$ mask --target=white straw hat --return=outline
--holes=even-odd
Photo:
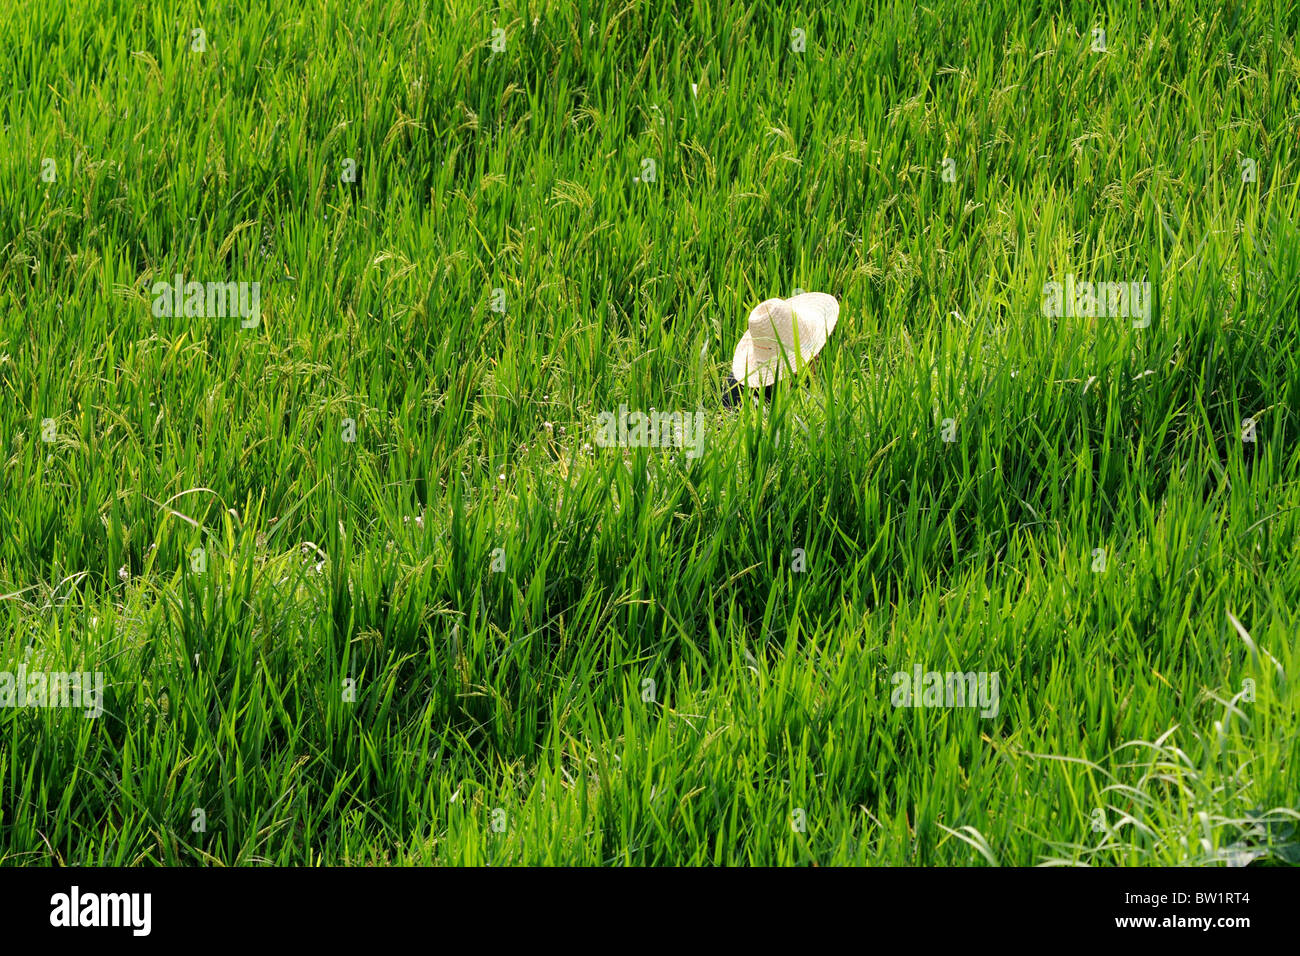
[[[786,372],[806,364],[822,349],[838,320],[839,304],[834,296],[824,293],[800,293],[789,299],[772,298],[762,302],[749,314],[747,330],[737,346],[733,357],[732,372],[736,380],[751,387],[763,387],[771,385]]]

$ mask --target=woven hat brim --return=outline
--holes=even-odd
[[[835,297],[825,293],[803,293],[787,300],[800,325],[799,356],[778,350],[764,355],[756,354],[751,332],[745,331],[733,355],[732,374],[737,381],[750,387],[766,387],[772,385],[787,371],[794,371],[793,363],[805,365],[821,351],[838,320],[839,306]]]

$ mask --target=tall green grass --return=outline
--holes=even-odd
[[[206,4],[178,14],[106,0],[77,5],[21,1],[0,19],[0,271],[0,669],[102,670],[105,714],[0,707],[0,862],[11,864],[1270,864],[1299,862],[1300,425],[1297,8],[1278,2],[1135,12],[1125,5],[841,3],[827,9],[754,3]],[[839,296],[841,322],[809,372],[763,401],[728,401],[725,372],[751,306],[799,287]],[[189,280],[262,282],[262,323],[245,330],[236,318],[154,318],[149,289],[179,272]],[[1045,317],[1041,289],[1067,275],[1152,283],[1153,322]],[[620,407],[705,412],[706,453],[596,446],[597,414]],[[1000,713],[891,706],[891,675],[914,668],[999,673]]]

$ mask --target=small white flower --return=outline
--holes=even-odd
[[[118,569],[118,576],[119,580],[126,582],[130,580],[130,573],[128,565],[124,565]]]

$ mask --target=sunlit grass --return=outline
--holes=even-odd
[[[836,4],[821,12],[754,3],[538,3],[455,10],[409,3],[205,5],[202,17],[101,1],[79,11],[25,1],[0,18],[0,68],[12,84],[0,107],[0,667],[103,671],[105,714],[0,707],[0,863],[1197,864],[1298,863],[1300,536],[1300,265],[1296,165],[1300,120],[1295,8],[1278,3],[1156,13],[1071,7],[1053,17],[1010,4]],[[807,375],[758,402],[727,395],[726,371],[752,305],[797,288],[833,292],[842,304],[836,332]],[[1066,276],[1152,284],[1152,322],[1044,316],[1042,288]],[[620,407],[705,413],[705,452],[597,446],[597,414]],[[998,672],[1002,696],[996,718],[964,709],[892,707],[891,674],[922,670]],[[261,282],[261,319],[154,317],[149,289],[179,273],[193,280]]]

